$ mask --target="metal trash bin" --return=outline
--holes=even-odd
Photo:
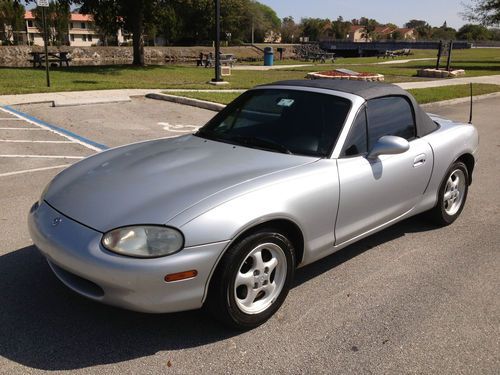
[[[272,47],[265,47],[264,50],[264,66],[273,66],[274,58],[274,52]]]

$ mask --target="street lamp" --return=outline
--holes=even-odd
[[[215,83],[223,81],[221,77],[220,54],[220,0],[215,0],[215,11],[216,25],[215,30],[216,34],[215,39],[215,78],[211,80]]]

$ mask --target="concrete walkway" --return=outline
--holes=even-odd
[[[500,85],[500,75],[489,75],[491,76],[468,77],[448,79],[442,79],[426,81],[416,82],[397,83],[395,84],[406,90],[411,89],[429,88],[446,86],[461,85],[465,84],[474,83],[495,84]]]
[[[45,93],[14,95],[6,95],[0,96],[0,105],[32,104],[35,103],[51,103],[56,106],[63,106],[89,104],[107,103],[127,101],[130,101],[130,97],[138,96],[142,96],[164,92],[234,92],[236,93],[246,91],[240,89],[218,90],[208,89],[204,90],[186,89],[125,89],[121,90],[103,90],[83,91],[67,92]],[[492,76],[469,77],[449,79],[443,79],[415,82],[396,83],[403,89],[415,89],[457,85],[472,83],[483,83],[500,85],[500,75],[490,75]]]
[[[264,71],[275,70],[291,68],[305,67],[309,66],[313,66],[313,64],[299,64],[295,65],[275,65],[271,66],[253,65],[237,65],[232,68],[234,70],[239,70],[258,71]]]

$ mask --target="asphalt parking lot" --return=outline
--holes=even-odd
[[[500,201],[498,166],[500,162],[500,97],[478,101],[475,106],[475,121],[481,136],[480,156],[466,206],[461,216],[451,227],[435,228],[420,218],[411,218],[297,272],[295,284],[282,308],[268,323],[248,333],[232,332],[222,328],[201,311],[159,315],[140,314],[98,304],[73,294],[58,282],[43,259],[32,245],[26,227],[26,217],[30,207],[53,176],[68,165],[103,148],[158,137],[168,137],[191,131],[213,116],[214,112],[146,99],[134,99],[131,103],[55,108],[44,105],[18,106],[13,108],[42,121],[32,122],[7,111],[0,111],[0,292],[0,374],[56,372],[123,374],[250,373],[332,374],[411,373],[440,374],[498,374],[500,370]],[[468,105],[432,106],[426,110],[459,120],[468,119]]]

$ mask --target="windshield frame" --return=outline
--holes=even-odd
[[[245,92],[230,103],[195,133],[194,135],[202,138],[235,145],[245,147],[275,152],[280,152],[278,151],[237,142],[221,137],[212,137],[207,134],[202,133],[209,128],[218,125],[223,119],[227,117],[228,112],[235,112],[239,106],[241,109],[242,102],[246,101],[253,92],[263,90],[300,91],[328,95],[347,100],[349,103],[349,108],[338,133],[335,141],[324,155],[319,154],[315,155],[294,152],[290,155],[305,157],[309,157],[325,159],[333,158],[340,143],[345,141],[346,134],[350,127],[346,125],[351,123],[358,107],[364,100],[358,96],[353,94],[327,89],[300,86],[270,85],[258,86]]]

